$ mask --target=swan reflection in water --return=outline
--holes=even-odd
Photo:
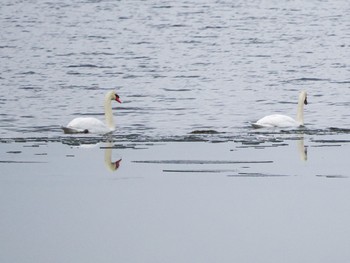
[[[303,134],[299,137],[301,138],[297,140],[297,146],[300,158],[303,161],[307,161],[307,146],[304,145],[304,136]]]
[[[105,150],[104,154],[104,158],[105,164],[108,169],[109,170],[113,172],[117,170],[120,166],[122,160],[120,157],[120,159],[116,161],[112,161],[112,152],[113,146],[112,142],[107,142],[105,147],[103,147]]]

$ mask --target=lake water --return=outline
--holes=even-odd
[[[347,0],[325,1],[102,1],[13,1],[3,0],[0,9],[0,207],[2,211],[0,221],[0,261],[7,262],[302,262],[345,262],[349,260],[350,212],[349,175],[350,135],[350,17],[350,5]],[[112,105],[117,128],[113,135],[64,135],[60,127],[79,115],[103,118],[103,99],[107,90],[115,89],[124,103]],[[295,117],[299,90],[307,90],[309,104],[305,106],[305,128],[276,130],[254,129],[249,124],[268,114],[280,113]]]
[[[322,129],[332,127],[348,128],[350,124],[349,112],[350,96],[349,61],[350,57],[349,46],[350,5],[345,1],[264,1],[240,1],[236,3],[221,1],[183,1],[173,3],[168,1],[84,1],[73,4],[69,1],[4,1],[1,8],[1,81],[0,108],[1,137],[56,136],[62,134],[58,127],[66,124],[77,115],[102,115],[105,90],[115,89],[125,103],[114,106],[119,134],[128,135],[132,133],[152,137],[182,135],[197,129],[211,129],[235,134],[249,123],[269,113],[278,112],[294,116],[296,112],[296,104],[299,90],[307,90],[310,103],[305,110],[307,128]]]

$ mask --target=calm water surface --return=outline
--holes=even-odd
[[[301,139],[256,145],[243,145],[235,142],[215,143],[198,142],[146,143],[102,143],[93,146],[75,147],[57,142],[30,142],[2,143],[0,154],[0,205],[2,213],[0,223],[2,252],[0,258],[3,262],[116,262],[186,262],[198,260],[202,262],[266,262],[346,262],[350,257],[349,247],[350,221],[348,158],[350,151],[350,143],[326,142],[328,135],[315,141]],[[339,153],[347,154],[343,159]],[[118,160],[119,164],[117,171],[115,164]]]

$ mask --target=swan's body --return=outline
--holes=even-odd
[[[254,122],[253,126],[258,128],[261,127],[279,127],[283,128],[290,127],[297,127],[301,125],[301,124],[292,118],[288,116],[279,114],[272,114],[274,115],[269,115],[262,118],[255,123]]]
[[[104,123],[100,120],[92,117],[80,117],[76,118],[69,122],[67,126],[62,128],[65,133],[107,133],[115,130],[115,128],[111,104],[111,101],[114,100],[121,103],[118,95],[113,91],[111,91],[106,94],[104,104],[105,119],[106,123]]]
[[[260,128],[265,127],[269,128],[274,127],[279,127],[283,128],[292,127],[296,127],[303,126],[304,124],[304,113],[303,115],[304,107],[304,103],[306,106],[307,102],[307,94],[305,91],[301,91],[299,97],[298,104],[296,120],[290,117],[285,115],[275,114],[266,116],[260,119],[255,123],[251,124],[256,128]]]

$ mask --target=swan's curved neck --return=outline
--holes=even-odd
[[[297,113],[296,120],[296,121],[301,124],[299,125],[304,125],[304,98],[300,97],[298,103]]]
[[[107,127],[111,130],[113,130],[115,129],[115,125],[114,123],[112,109],[111,100],[110,98],[106,96],[104,104],[105,116],[106,123]]]

